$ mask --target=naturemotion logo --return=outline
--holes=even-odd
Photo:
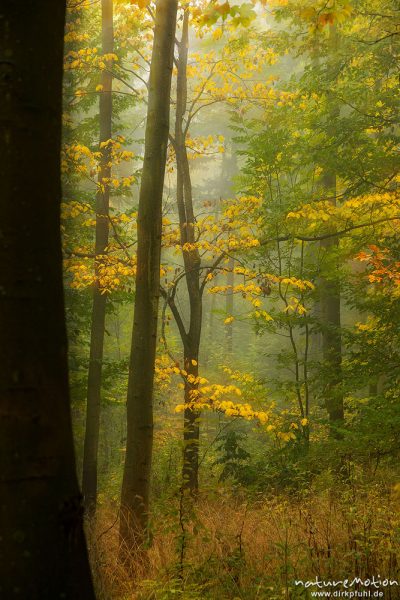
[[[384,589],[389,587],[400,586],[397,580],[385,578],[383,579],[379,576],[368,579],[363,579],[356,577],[352,579],[332,580],[322,580],[317,577],[312,580],[295,580],[295,586],[301,586],[310,591],[311,597],[334,598],[384,598]]]

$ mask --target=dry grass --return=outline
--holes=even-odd
[[[278,497],[251,503],[242,502],[238,497],[226,492],[216,497],[200,498],[193,514],[184,518],[184,534],[179,525],[178,506],[166,505],[163,515],[156,517],[153,525],[154,537],[145,558],[133,562],[134,578],[118,562],[119,543],[117,518],[111,509],[102,507],[99,511],[97,523],[89,525],[89,542],[93,566],[100,600],[165,600],[172,598],[247,599],[305,598],[293,584],[295,579],[335,579],[379,576],[399,579],[400,538],[399,499],[391,490],[371,486],[367,489],[346,489],[309,495],[300,500]],[[396,590],[386,591],[385,600],[394,600],[399,597]],[[181,562],[182,543],[185,548]]]

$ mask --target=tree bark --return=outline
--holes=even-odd
[[[82,525],[83,514],[75,467],[68,384],[67,348],[62,281],[62,263],[60,229],[60,204],[61,198],[60,165],[63,43],[65,8],[64,1],[3,0],[0,7],[0,116],[1,122],[0,167],[2,186],[2,199],[0,205],[0,259],[1,271],[0,296],[0,482],[0,597],[6,599],[53,600],[57,598],[90,600],[94,598]]]
[[[101,77],[102,89],[99,102],[100,146],[99,150],[101,154],[96,201],[95,278],[91,323],[90,354],[88,376],[86,424],[84,447],[82,488],[86,510],[91,514],[95,513],[97,497],[98,455],[101,405],[102,370],[107,294],[103,293],[99,282],[100,270],[106,254],[109,238],[109,203],[110,193],[109,180],[111,176],[111,149],[110,145],[102,147],[102,143],[110,139],[112,135],[112,73],[104,68]],[[113,0],[102,0],[102,54],[112,53],[114,48],[113,29]]]
[[[187,70],[189,31],[189,12],[186,8],[183,18],[181,39],[179,45],[179,52],[177,72],[177,86],[175,132],[174,144],[176,153],[177,173],[177,200],[186,285],[189,299],[189,328],[187,333],[180,329],[184,353],[184,366],[188,374],[198,378],[198,365],[202,323],[202,294],[200,276],[201,259],[198,250],[195,246],[195,221],[193,205],[192,185],[185,141],[184,120],[187,102]],[[193,403],[198,384],[186,382],[184,394],[184,399],[186,407],[184,413],[184,439],[182,480],[183,489],[188,491],[192,495],[196,495],[198,488],[200,417],[199,412],[193,407]]]
[[[184,398],[185,403],[184,418],[184,444],[183,455],[182,478],[182,488],[187,491],[193,496],[197,495],[199,484],[198,472],[199,470],[199,447],[200,425],[200,413],[193,405],[196,400],[196,392],[198,384],[185,381]],[[192,350],[189,347],[185,352],[185,360],[184,365],[189,377],[197,378],[199,373],[198,368],[198,346]]]
[[[150,73],[147,121],[145,137],[145,152],[139,200],[136,289],[127,399],[127,441],[121,500],[120,536],[124,545],[129,551],[143,543],[148,521],[151,465],[153,436],[153,385],[157,336],[158,310],[160,287],[160,264],[162,224],[162,199],[169,128],[170,94],[177,10],[177,0],[157,0],[154,40]]]

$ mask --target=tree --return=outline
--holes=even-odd
[[[136,289],[127,399],[127,440],[121,500],[120,536],[129,551],[142,543],[148,520],[153,433],[153,388],[160,288],[160,268],[162,213],[162,199],[168,140],[170,95],[177,10],[177,0],[157,0],[153,48],[150,70],[147,119],[145,139],[145,151],[140,192],[138,214]]]
[[[100,287],[100,270],[103,258],[106,253],[109,239],[109,209],[111,166],[111,146],[108,142],[112,136],[112,71],[103,69],[101,76],[101,84],[102,89],[99,97],[100,147],[100,170],[98,178],[99,183],[96,196],[95,270],[95,282],[93,288],[93,301],[91,321],[90,353],[88,377],[86,425],[84,448],[82,488],[85,505],[90,513],[96,509],[97,489],[97,470],[100,420],[102,369],[107,295]],[[102,54],[109,54],[113,53],[113,0],[102,0]]]
[[[84,600],[94,598],[82,526],[83,510],[76,476],[69,401],[66,338],[61,267],[60,216],[61,187],[60,182],[61,102],[62,67],[65,2],[18,2],[7,0],[0,8],[1,38],[0,42],[3,140],[0,151],[3,188],[1,207],[0,261],[2,273],[0,304],[1,339],[0,352],[3,366],[0,377],[1,402],[0,421],[0,595],[5,598],[25,597],[35,600],[53,599],[57,597]],[[47,21],[52,27],[42,28]]]
[[[173,143],[176,156],[177,174],[177,205],[178,209],[182,250],[185,272],[185,277],[189,301],[189,327],[186,331],[181,317],[174,308],[174,314],[178,324],[184,351],[184,370],[196,380],[198,376],[198,364],[202,324],[202,310],[203,306],[202,297],[203,290],[201,284],[201,260],[199,251],[195,244],[195,219],[193,205],[192,187],[183,121],[187,108],[187,68],[189,33],[189,12],[186,8],[183,13],[182,34],[179,44],[177,77],[175,124],[175,135],[173,139]],[[191,383],[186,377],[185,385],[184,438],[183,461],[183,487],[189,490],[193,495],[198,489],[199,413],[192,405],[193,391],[197,389],[197,384]],[[175,306],[170,303],[171,309]]]
[[[196,215],[190,164],[190,159],[224,152],[224,135],[192,138],[190,129],[199,113],[206,107],[227,101],[237,94],[242,85],[242,78],[234,74],[232,79],[232,67],[239,53],[246,54],[246,47],[222,48],[218,56],[214,49],[207,53],[192,54],[188,60],[190,18],[193,14],[186,5],[183,10],[181,38],[178,43],[175,122],[175,129],[170,138],[175,157],[177,175],[176,182],[176,193],[179,231],[177,236],[170,236],[170,242],[178,237],[184,267],[176,269],[174,279],[160,290],[174,317],[182,343],[183,353],[183,368],[179,371],[184,381],[184,415],[182,489],[193,497],[198,493],[199,476],[200,415],[203,397],[200,385],[205,378],[199,377],[199,355],[203,321],[204,292],[208,283],[213,279],[216,271],[221,270],[228,275],[229,287],[233,287],[234,260],[226,253],[247,244],[237,223],[231,226],[228,214],[223,214],[224,225],[211,215],[200,217]],[[188,304],[188,327],[185,326],[185,311],[176,304],[178,284],[182,279],[186,285]],[[207,22],[215,23],[221,13],[212,11],[204,13]],[[233,288],[229,295],[231,311],[233,310]],[[239,16],[234,28],[242,24],[244,16]],[[229,332],[233,319],[228,318],[225,322]],[[257,69],[246,64],[246,70],[252,72]],[[232,175],[227,167],[224,176]]]
[[[320,398],[328,414],[329,428],[332,435],[341,437],[345,395],[351,393],[353,382],[346,381],[342,358],[349,350],[347,334],[341,322],[341,312],[349,311],[349,297],[345,302],[342,290],[350,287],[347,272],[360,236],[378,235],[373,225],[385,228],[384,219],[389,216],[388,204],[394,209],[393,198],[389,203],[384,197],[394,184],[396,169],[393,164],[394,132],[393,90],[395,85],[392,31],[387,38],[383,34],[390,20],[390,11],[374,13],[368,3],[359,3],[356,7],[343,3],[301,3],[294,1],[276,4],[275,17],[286,22],[287,28],[275,36],[273,45],[284,54],[287,47],[293,50],[293,58],[301,56],[303,64],[297,63],[290,80],[280,71],[277,77],[278,84],[259,106],[264,111],[262,119],[247,118],[245,131],[248,160],[244,170],[250,192],[262,194],[265,204],[263,212],[266,245],[277,241],[289,250],[286,266],[293,275],[299,264],[300,244],[309,278],[316,286],[315,294],[309,290],[296,341],[307,349],[299,365],[294,351],[296,380],[298,365],[307,370],[296,388],[310,397]],[[311,335],[321,332],[322,356],[310,351]],[[277,257],[259,257],[272,267]],[[239,112],[234,116],[235,124],[243,120]],[[344,238],[353,237],[354,247]],[[265,327],[271,332],[273,322]],[[313,305],[321,309],[312,313]],[[382,210],[379,220],[378,207]]]

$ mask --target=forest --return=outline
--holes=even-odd
[[[399,61],[400,8],[398,0],[81,0],[32,2],[6,0],[0,11],[0,78],[4,196],[0,204],[0,353],[4,369],[0,377],[0,598],[90,600],[292,600],[316,597],[400,599],[400,280]]]

